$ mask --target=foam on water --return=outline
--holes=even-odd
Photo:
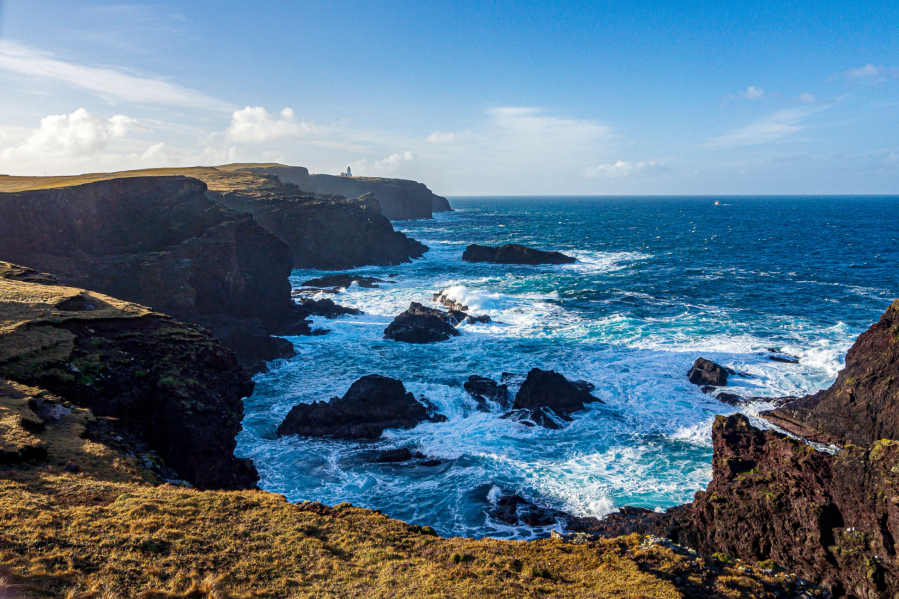
[[[715,415],[735,412],[686,381],[685,372],[700,354],[747,375],[732,376],[728,391],[749,397],[803,395],[831,384],[853,339],[878,317],[899,289],[895,264],[899,254],[899,226],[868,215],[885,214],[899,205],[881,206],[882,198],[854,206],[850,219],[839,204],[791,205],[785,216],[779,204],[730,200],[727,210],[705,210],[700,201],[670,200],[455,200],[460,211],[436,215],[436,219],[402,224],[403,231],[431,247],[425,258],[402,266],[361,268],[355,272],[392,281],[372,290],[354,285],[333,299],[365,313],[333,320],[315,318],[315,326],[332,330],[327,336],[292,338],[299,356],[271,364],[270,372],[256,377],[256,393],[245,401],[246,415],[237,453],[255,460],[263,488],[285,494],[290,500],[349,501],[415,523],[432,525],[442,534],[528,538],[548,534],[548,529],[530,530],[494,521],[486,513],[502,494],[511,493],[579,515],[602,516],[625,504],[660,510],[686,501],[711,478],[710,428]],[[357,378],[374,372],[401,379],[409,391],[432,402],[449,421],[423,424],[411,430],[390,430],[374,443],[275,436],[275,428],[293,405],[342,395]],[[461,386],[470,374],[499,378],[504,371],[524,376],[532,367],[557,370],[570,379],[590,380],[601,403],[591,404],[560,431],[532,428],[502,418],[498,404],[483,414]],[[440,291],[493,323],[459,325],[463,335],[439,344],[409,345],[383,339],[383,330],[412,300],[436,307],[431,295]],[[466,243],[501,244],[513,241],[578,257],[574,265],[532,267],[466,263],[459,260]],[[371,463],[372,452],[407,446],[443,462],[437,466]],[[817,218],[837,223],[847,247],[825,251],[837,236],[831,231],[809,240]],[[800,358],[796,365],[770,361],[769,347]],[[325,273],[297,270],[293,284]],[[770,404],[754,403],[742,410],[753,417]],[[802,240],[784,226],[789,223],[806,233]],[[757,229],[773,232],[760,239]]]

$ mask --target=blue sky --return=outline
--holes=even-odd
[[[654,194],[899,193],[899,6],[898,2],[375,2],[225,2],[133,3],[0,0],[0,173],[38,175],[248,161],[279,161],[333,174],[351,164],[356,174],[414,178],[443,194]]]

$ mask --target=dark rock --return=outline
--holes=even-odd
[[[733,371],[713,362],[700,357],[694,362],[693,366],[687,373],[690,382],[696,385],[709,385],[718,387],[727,385],[728,375],[733,373]]]
[[[388,218],[382,215],[378,200],[369,195],[349,200],[342,196],[319,195],[285,187],[278,189],[259,191],[236,191],[212,194],[216,200],[232,209],[250,213],[264,227],[286,242],[290,249],[295,268],[312,268],[326,270],[337,270],[370,265],[382,266],[405,263],[420,257],[428,250],[426,246],[394,229]]]
[[[534,527],[554,526],[559,518],[565,518],[567,514],[551,508],[543,508],[516,494],[501,497],[488,512],[491,517],[513,526],[522,525]]]
[[[474,316],[470,315],[466,317],[465,322],[469,324],[483,324],[493,322],[489,315],[482,315]]]
[[[326,298],[316,300],[307,298],[298,301],[297,303],[305,314],[309,315],[322,316],[331,319],[344,315],[358,315],[362,312],[357,309],[336,304],[333,300]]]
[[[586,403],[603,402],[590,394],[588,389],[589,383],[568,381],[564,376],[551,370],[546,371],[535,368],[528,373],[527,377],[515,397],[513,409],[535,410],[539,408],[548,408],[564,419],[570,419],[570,414],[584,409]]]
[[[454,326],[468,315],[457,311],[446,312],[426,307],[416,302],[412,302],[409,309],[398,315],[384,331],[385,337],[397,341],[409,343],[427,343],[443,341],[460,334]]]
[[[258,321],[254,341],[246,344],[233,340],[228,344],[240,358],[251,361],[261,359],[253,350],[266,345],[264,339],[279,328],[296,323],[288,278],[293,267],[289,247],[248,215],[229,210],[206,197],[207,185],[188,177],[154,177],[150,176],[112,179],[68,187],[0,194],[0,258],[55,274],[61,283],[149,306],[184,321],[202,324],[204,319],[220,317]],[[86,295],[63,308],[73,311],[89,311],[94,304]],[[248,328],[240,325],[242,332],[232,337],[244,339]],[[228,326],[216,326],[217,333],[227,333]]]
[[[253,172],[277,175],[280,181],[297,185],[301,189],[320,194],[335,194],[347,197],[356,197],[371,193],[378,201],[383,215],[390,220],[426,219],[432,217],[432,212],[452,211],[445,197],[435,195],[423,184],[409,180],[368,177],[347,177],[319,174],[309,174],[308,170],[302,167],[279,166],[245,168]]]
[[[378,375],[367,375],[356,381],[342,398],[335,397],[326,402],[317,402],[294,406],[277,429],[279,435],[296,434],[306,436],[327,436],[349,439],[378,438],[386,428],[412,428],[422,422],[439,422],[447,420],[444,416],[435,414],[406,391],[401,381]]]
[[[500,384],[489,378],[475,375],[471,375],[462,387],[473,397],[480,402],[492,401],[497,403],[501,407],[505,409],[509,404],[509,398],[508,387],[504,384]]]
[[[462,256],[462,260],[472,262],[489,262],[501,264],[518,264],[529,265],[552,264],[556,265],[576,263],[576,259],[558,252],[552,251],[548,252],[534,249],[518,244],[508,244],[498,247],[485,246],[472,244],[467,247]]]
[[[449,298],[446,294],[446,290],[439,292],[432,295],[433,301],[453,310],[466,311],[470,308],[469,307]]]
[[[773,355],[769,357],[769,361],[770,360],[782,363],[796,364],[800,363],[798,359],[790,357],[778,356]]]
[[[409,461],[413,459],[422,459],[427,457],[417,451],[413,452],[408,448],[404,447],[404,448],[389,450],[379,453],[373,462],[380,463],[399,463]]]
[[[830,388],[787,403],[779,408],[760,414],[764,418],[793,433],[822,443],[868,445],[880,439],[899,440],[899,347],[899,300],[895,300],[881,318],[856,340],[846,356],[846,365]]]
[[[362,276],[345,273],[339,273],[309,280],[302,283],[301,286],[305,287],[326,288],[332,287],[345,289],[351,286],[353,282],[357,283],[359,287],[366,288],[379,288],[379,283],[394,283],[391,281],[385,281],[379,278]]]
[[[443,462],[438,459],[432,459],[430,460],[424,460],[418,463],[419,466],[428,467],[440,466]]]

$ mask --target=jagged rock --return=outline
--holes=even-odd
[[[441,310],[426,307],[416,302],[412,302],[409,309],[398,315],[384,331],[385,337],[397,341],[420,344],[443,341],[460,334],[455,325],[465,319],[467,315],[461,312],[455,311],[445,312]]]
[[[489,315],[480,315],[476,316],[470,315],[466,317],[465,322],[469,324],[484,324],[492,322],[492,320]]]
[[[469,307],[449,298],[445,290],[432,295],[433,301],[453,310],[466,311],[470,308]]]
[[[73,405],[91,410],[95,416],[112,418],[117,430],[135,437],[157,452],[180,477],[199,488],[241,489],[255,487],[258,476],[250,461],[233,456],[243,414],[242,398],[251,395],[254,384],[232,353],[199,326],[185,324],[136,304],[66,286],[46,284],[49,277],[7,277],[3,274],[22,270],[0,262],[0,358],[0,381],[4,378],[43,389]],[[30,426],[54,422],[72,411],[66,406],[37,397],[29,401],[29,408],[35,417]],[[92,303],[92,310],[59,310],[58,306],[80,302]]]
[[[546,371],[535,368],[528,373],[527,377],[516,395],[512,409],[535,410],[539,408],[548,408],[565,420],[570,420],[570,414],[584,409],[586,403],[603,402],[589,393],[593,387],[589,383],[568,381],[563,375],[551,370]]]
[[[401,381],[378,375],[367,375],[356,381],[343,397],[335,397],[326,402],[319,401],[309,404],[300,404],[293,407],[277,430],[279,435],[293,434],[320,437],[325,436],[350,439],[378,438],[386,428],[412,428],[423,422],[441,422],[447,419],[443,416],[435,414],[414,398],[413,394],[406,391]]]
[[[484,411],[490,411],[486,403],[488,400],[496,403],[503,409],[507,408],[509,404],[509,398],[508,387],[504,384],[500,384],[489,378],[476,375],[471,375],[462,387],[478,402],[479,407],[484,406]]]
[[[371,265],[383,266],[404,263],[420,257],[428,250],[426,246],[394,229],[388,218],[381,214],[378,201],[369,195],[353,199],[340,196],[318,195],[284,187],[271,191],[230,192],[213,196],[221,203],[233,209],[248,212],[264,227],[286,242],[290,248],[294,267],[335,270]]]
[[[464,251],[462,260],[472,262],[489,262],[501,264],[518,264],[529,265],[552,264],[558,265],[575,263],[576,259],[558,252],[552,251],[548,252],[534,249],[518,244],[508,244],[498,247],[484,246],[471,243]]]
[[[355,275],[347,273],[339,273],[309,280],[300,284],[304,287],[327,288],[341,288],[345,289],[351,286],[355,282],[359,287],[366,288],[379,288],[378,284],[385,283],[394,283],[391,281],[386,281],[378,278]]]
[[[244,360],[258,360],[257,347],[273,347],[265,338],[300,319],[293,309],[288,278],[293,267],[288,246],[257,223],[251,216],[232,211],[206,198],[207,186],[201,181],[185,177],[146,177],[119,178],[65,187],[0,194],[0,260],[7,260],[56,275],[60,282],[146,305],[185,321],[202,324],[217,317],[228,317],[216,323],[216,334]],[[261,331],[250,343],[243,343],[248,330]]]
[[[554,525],[558,523],[567,523],[570,516],[564,512],[550,508],[541,507],[525,499],[518,494],[501,496],[494,506],[488,510],[488,514],[493,518],[514,526],[523,525],[534,527],[541,527]]]
[[[301,309],[308,315],[324,316],[325,318],[332,319],[344,315],[357,315],[362,314],[360,310],[350,307],[342,306],[327,298],[317,300],[306,298],[297,302]]]
[[[880,439],[899,440],[899,300],[895,300],[881,318],[856,340],[846,356],[846,365],[830,388],[788,403],[772,411],[763,412],[761,416],[792,433],[823,443],[868,445]]]
[[[692,367],[687,374],[689,381],[695,385],[726,386],[729,374],[734,374],[733,370],[724,367],[718,364],[700,357],[694,363]]]

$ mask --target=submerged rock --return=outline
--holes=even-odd
[[[425,455],[417,451],[414,452],[407,447],[380,452],[374,460],[375,463],[400,463],[410,461],[414,459],[423,459],[427,457]]]
[[[385,337],[396,341],[419,344],[444,341],[461,333],[454,327],[468,317],[465,313],[453,310],[448,312],[427,307],[416,302],[412,302],[409,309],[398,315],[384,331]]]
[[[555,251],[544,251],[531,248],[518,244],[508,244],[498,247],[485,246],[476,244],[472,244],[466,247],[461,260],[472,262],[489,262],[501,264],[516,264],[529,265],[552,264],[556,265],[576,263],[576,259]]]
[[[293,434],[320,437],[327,436],[348,439],[378,438],[386,428],[412,428],[423,422],[446,422],[446,417],[435,414],[408,392],[401,381],[379,375],[367,375],[356,381],[343,397],[335,397],[326,402],[319,401],[309,404],[300,404],[293,407],[277,430],[279,435]]]
[[[716,363],[700,357],[694,363],[692,367],[687,374],[690,382],[696,385],[727,386],[728,374],[734,374],[733,370],[724,367]]]

